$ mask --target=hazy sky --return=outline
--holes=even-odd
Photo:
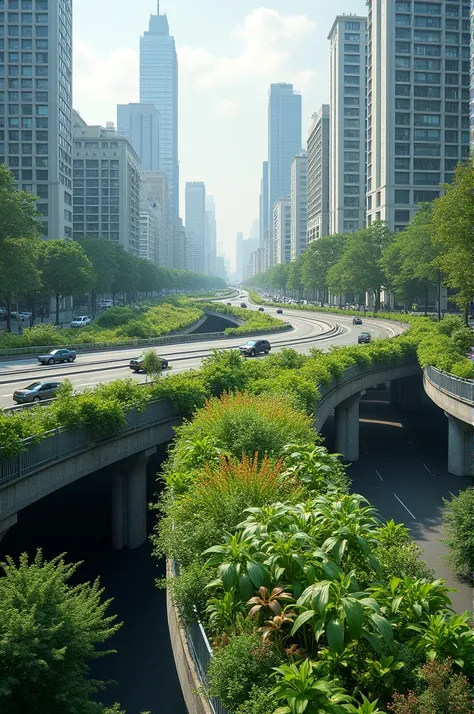
[[[257,0],[161,0],[161,12],[167,13],[171,31],[176,40],[179,66],[179,110],[181,205],[180,214],[184,216],[184,182],[192,180],[205,180],[207,192],[215,195],[217,220],[218,242],[223,242],[228,255],[233,258],[235,235],[239,231],[249,234],[253,219],[257,216],[261,165],[267,154],[267,94],[269,82],[290,81],[303,96],[303,137],[306,138],[311,116],[322,104],[329,101],[328,72],[329,43],[327,36],[336,15],[345,13],[366,14],[366,0],[269,0],[260,4]],[[74,106],[89,124],[116,121],[116,104],[139,101],[138,55],[140,34],[148,28],[149,14],[156,11],[156,0],[74,0]]]

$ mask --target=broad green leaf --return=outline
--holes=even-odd
[[[352,638],[357,639],[360,635],[362,629],[363,617],[363,608],[359,601],[353,598],[342,598],[342,603],[347,620],[350,634]]]
[[[370,616],[371,621],[372,621],[388,645],[393,645],[393,632],[392,627],[390,623],[387,619],[376,613],[372,613]]]
[[[326,626],[326,634],[328,642],[329,647],[331,650],[340,654],[344,648],[344,627],[343,622],[339,619],[330,619]]]
[[[299,615],[296,619],[293,625],[291,632],[292,637],[301,627],[303,625],[314,617],[316,613],[312,610],[307,610]]]
[[[218,573],[220,576],[225,589],[225,590],[229,590],[236,584],[237,578],[237,572],[235,564],[231,563],[223,563],[219,566]]]
[[[264,580],[265,573],[263,567],[258,563],[254,561],[250,561],[247,565],[247,572],[254,586],[258,588],[263,584]]]
[[[251,580],[249,576],[245,574],[242,574],[238,576],[239,589],[242,597],[244,601],[248,601],[254,594],[254,587]]]

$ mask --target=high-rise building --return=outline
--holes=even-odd
[[[45,238],[72,238],[72,0],[36,0],[34,13],[31,2],[23,3],[20,11],[20,2],[0,3],[0,24],[1,42],[0,63],[0,163],[4,163],[12,171],[19,188],[39,197],[37,207],[43,216],[42,231]]]
[[[362,228],[365,224],[366,179],[366,83],[367,61],[367,18],[355,15],[337,16],[328,36],[330,45],[330,233],[344,233]]]
[[[249,276],[249,268],[251,261],[251,257],[254,252],[258,250],[259,242],[258,238],[249,238],[244,240],[242,244],[242,273],[244,282]]]
[[[173,222],[170,217],[169,206],[169,202],[168,183],[166,174],[160,171],[141,171],[141,187],[140,192],[142,205],[151,205],[156,204],[159,208],[159,240],[157,244],[157,251],[156,260],[157,264],[166,267],[176,267],[174,261],[174,227]]]
[[[291,258],[291,203],[289,198],[276,200],[273,209],[273,232],[274,254],[274,260],[275,264],[285,264],[290,262]]]
[[[142,171],[159,171],[159,138],[160,116],[153,104],[146,105],[135,103],[117,105],[117,133],[127,138],[140,159]]]
[[[178,218],[178,220],[173,223],[173,267],[179,269],[186,269],[186,233],[183,224],[182,219]]]
[[[330,126],[330,106],[323,104],[318,112],[313,115],[313,120],[309,132],[307,146],[307,197],[308,203],[307,212],[308,243],[325,235],[329,235],[329,148]]]
[[[160,115],[160,170],[164,172],[168,179],[171,216],[175,221],[179,215],[179,174],[178,151],[178,65],[174,37],[170,35],[168,20],[166,15],[160,15],[160,9],[158,0],[157,14],[150,17],[149,28],[140,39],[140,103],[154,105]]]
[[[159,252],[160,222],[160,207],[149,202],[141,202],[140,207],[140,213],[139,222],[140,226],[139,247],[139,257],[157,265],[157,256]]]
[[[467,158],[469,150],[470,1],[431,0],[427,2],[403,2],[392,0],[372,0],[369,6],[368,23],[368,81],[367,92],[368,118],[367,225],[378,219],[385,220],[392,230],[399,231],[407,225],[416,211],[419,203],[433,200],[440,195],[440,183],[451,181],[456,163]]]
[[[471,151],[474,151],[474,0],[471,0],[471,75],[470,98],[470,117],[471,139]]]
[[[186,233],[191,242],[192,247],[191,251],[192,269],[197,272],[205,273],[205,201],[206,197],[205,184],[202,182],[187,182],[185,185],[185,221]]]
[[[268,183],[268,161],[264,161],[262,165],[262,174],[260,190],[259,205],[259,245],[262,252],[262,269],[266,270],[271,267],[270,260],[271,253],[270,248],[269,221],[269,206]]]
[[[205,241],[205,270],[206,274],[211,274],[215,275],[216,271],[217,235],[215,201],[213,196],[206,194],[205,211],[206,220]]]
[[[295,155],[302,151],[302,98],[300,94],[295,92],[292,84],[279,83],[270,85],[268,101],[268,217],[273,219],[273,208],[276,200],[290,197],[290,191],[291,163]],[[274,264],[273,255],[270,255],[270,263]]]
[[[73,212],[74,224],[73,238],[78,239],[84,236],[109,239],[126,251],[138,255],[139,251],[140,175],[140,164],[139,159],[126,137],[120,137],[116,133],[112,123],[105,128],[98,126],[75,126],[74,131],[73,186]]]
[[[241,282],[244,278],[244,237],[242,232],[238,232],[236,238],[236,272],[237,280]]]
[[[294,158],[291,167],[291,185],[290,194],[291,216],[291,261],[295,260],[307,249],[307,155],[305,151]]]

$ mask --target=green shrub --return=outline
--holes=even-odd
[[[113,328],[122,326],[135,319],[136,314],[131,307],[112,307],[105,311],[97,317],[96,324],[99,326],[105,328]]]
[[[178,575],[174,576],[167,579],[164,584],[169,589],[172,601],[177,610],[179,619],[183,627],[188,628],[198,620],[204,620],[208,597],[208,593],[205,589],[207,585],[213,578],[213,571],[206,565],[199,563],[193,563],[182,569]]]
[[[395,694],[392,703],[387,709],[394,714],[452,714],[456,711],[460,714],[472,714],[474,710],[474,689],[471,682],[463,675],[453,672],[452,664],[449,659],[444,662],[434,661],[423,666],[421,670],[421,677],[424,682],[424,690],[419,694],[411,691],[407,694]]]
[[[229,392],[242,391],[247,387],[248,379],[246,373],[244,360],[237,350],[219,350],[213,349],[211,356],[204,359],[201,368],[201,374],[206,387],[207,392],[211,395],[217,397],[221,396],[225,392]]]
[[[253,686],[250,693],[249,699],[239,706],[236,711],[236,714],[270,714],[277,708],[277,703],[272,694],[272,687],[270,683],[267,687],[263,685],[259,686]]]
[[[444,522],[445,530],[447,536],[445,542],[449,549],[448,562],[458,574],[465,575],[474,573],[474,488],[470,487],[449,500],[445,500]]]
[[[169,398],[174,408],[176,409],[180,416],[189,417],[198,409],[202,408],[208,395],[204,382],[200,373],[193,370],[190,370],[153,383],[151,390],[152,397],[156,399]]]
[[[261,687],[263,683],[269,680],[274,668],[280,664],[282,660],[280,655],[273,646],[264,644],[258,635],[249,635],[243,634],[231,638],[229,644],[215,650],[209,669],[209,691],[211,695],[219,698],[231,714],[236,714],[239,706],[243,705],[249,698],[254,687]]]
[[[454,331],[451,336],[451,340],[455,348],[460,354],[467,353],[470,349],[473,343],[473,339],[474,335],[471,329],[467,327],[464,327]]]
[[[474,379],[474,364],[473,360],[467,358],[457,362],[452,365],[451,370],[451,374],[457,377],[467,379]]]

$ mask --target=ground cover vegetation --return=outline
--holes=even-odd
[[[286,397],[277,393],[252,394],[238,391],[209,399],[178,431],[161,476],[166,488],[155,505],[159,515],[153,540],[155,556],[174,559],[178,573],[167,582],[182,624],[186,627],[200,619],[215,651],[210,665],[208,693],[220,699],[230,714],[340,714],[344,712],[413,714],[448,711],[447,702],[455,702],[461,712],[473,712],[474,636],[468,614],[456,615],[451,608],[449,588],[428,569],[404,525],[386,522],[362,496],[351,493],[349,475],[337,456],[326,451],[297,395]],[[222,356],[203,367],[222,376]]]

